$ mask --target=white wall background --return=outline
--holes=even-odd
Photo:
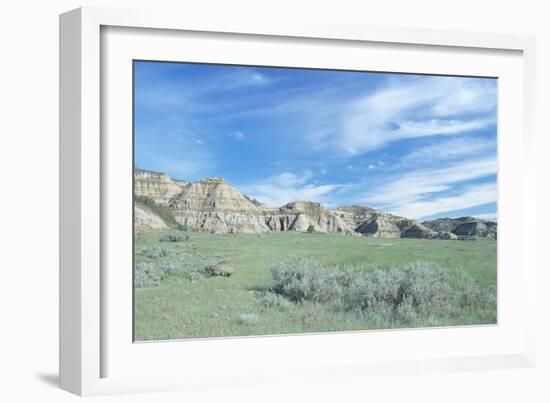
[[[83,1],[63,0],[6,0],[0,4],[0,328],[0,400],[7,402],[61,402],[76,401],[76,397],[57,389],[58,257],[58,14],[81,5],[120,7],[178,7],[185,13],[216,14],[228,16],[244,13],[250,17],[267,13],[274,19],[313,17],[328,20],[380,25],[460,29],[479,31],[530,34],[537,36],[539,169],[539,228],[538,233],[540,278],[539,313],[540,318],[538,364],[536,369],[389,378],[378,377],[335,384],[309,384],[293,388],[271,387],[92,398],[93,401],[140,402],[178,401],[223,402],[365,401],[432,402],[498,401],[503,402],[550,402],[549,384],[550,378],[550,313],[546,285],[549,280],[548,235],[544,230],[550,224],[545,207],[549,205],[549,127],[547,116],[550,105],[550,31],[545,1],[462,0],[458,1],[429,0],[339,1],[280,0],[267,2],[250,0],[215,1],[211,0],[149,1],[141,0]]]

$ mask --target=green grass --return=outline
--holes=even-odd
[[[268,294],[274,284],[272,269],[290,256],[303,257],[314,260],[325,266],[352,266],[368,272],[380,268],[404,267],[418,261],[424,261],[454,273],[459,272],[470,278],[480,291],[494,292],[496,285],[496,241],[484,239],[473,241],[451,241],[412,239],[386,239],[315,233],[283,233],[255,235],[219,235],[191,233],[188,241],[175,243],[167,242],[160,243],[159,239],[171,231],[150,231],[136,235],[136,263],[148,259],[146,252],[160,246],[170,252],[159,260],[177,259],[186,262],[187,267],[163,278],[157,286],[139,288],[135,290],[134,334],[136,340],[160,340],[186,338],[213,337],[375,329],[380,328],[483,324],[496,323],[496,308],[494,304],[468,308],[450,316],[424,316],[408,321],[389,319],[384,311],[375,315],[342,309],[335,303],[320,303],[306,300],[299,303],[290,302]],[[222,262],[231,269],[231,276],[191,277],[183,274],[211,260]],[[243,314],[255,320],[243,321]]]

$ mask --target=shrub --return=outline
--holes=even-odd
[[[231,269],[225,266],[224,265],[225,261],[222,257],[216,256],[212,257],[202,257],[197,261],[187,264],[182,273],[182,276],[192,281],[199,280],[203,278],[216,276],[229,277],[232,273]]]
[[[258,299],[261,305],[267,308],[279,310],[284,310],[288,309],[293,306],[293,305],[289,300],[278,294],[271,292],[267,292],[259,294]]]
[[[343,297],[345,306],[350,310],[366,310],[380,303],[386,304],[394,310],[404,304],[408,304],[413,308],[421,310],[426,309],[433,310],[449,303],[453,296],[453,291],[450,285],[450,278],[448,272],[429,263],[419,262],[402,268],[378,269],[372,272],[366,273],[353,282],[348,293]]]
[[[298,257],[294,257],[282,262],[272,270],[274,282],[273,291],[285,297],[294,302],[301,302],[305,300],[322,303],[327,302],[336,298],[343,293],[343,289],[351,280],[352,274],[345,270],[336,270],[323,267],[319,262],[309,259]]]
[[[345,307],[350,310],[364,310],[377,304],[382,303],[393,307],[398,305],[402,300],[404,296],[404,286],[405,278],[404,273],[400,270],[392,270],[378,269],[369,273],[358,273],[357,277],[351,282],[343,297]]]
[[[491,293],[492,290],[488,290],[487,294],[484,295],[481,291],[476,285],[471,277],[467,276],[462,273],[457,274],[456,282],[459,286],[456,297],[460,306],[465,307],[472,307],[477,305],[486,303],[490,305],[492,301],[488,297]],[[496,305],[496,298],[493,304]]]
[[[488,305],[495,306],[497,305],[497,291],[495,286],[490,286],[482,296],[481,294],[481,298],[484,303]]]
[[[134,286],[137,288],[149,287],[158,285],[161,281],[169,275],[181,272],[185,269],[186,262],[185,259],[180,258],[180,259],[169,261],[156,261],[136,262],[134,270]]]
[[[134,284],[136,288],[140,288],[154,286],[160,283],[163,277],[163,272],[158,266],[153,263],[149,262],[140,262],[135,265],[134,274]]]
[[[173,233],[164,235],[159,238],[160,243],[161,242],[180,242],[189,240],[190,238],[188,234],[184,232],[180,232],[176,233]]]
[[[272,271],[274,281],[273,292],[290,301],[295,302],[311,301],[317,303],[333,302],[337,306],[347,311],[352,311],[366,316],[370,323],[379,324],[383,327],[392,327],[392,323],[407,324],[414,324],[419,317],[428,320],[459,315],[466,309],[474,307],[494,306],[496,302],[496,292],[490,290],[486,295],[482,294],[471,278],[461,273],[455,273],[438,267],[430,263],[419,262],[400,268],[377,269],[369,272],[352,267],[325,267],[314,260],[302,258],[292,258],[277,265]],[[265,306],[271,302],[266,295],[261,301]]]
[[[315,229],[313,225],[311,224],[310,224],[307,229],[306,231],[309,233],[311,233],[315,232]]]
[[[258,317],[256,314],[250,313],[241,313],[238,318],[237,322],[239,325],[248,326],[256,325],[258,322]]]
[[[144,257],[148,259],[154,259],[162,257],[166,257],[172,253],[168,249],[156,247],[147,247],[142,250],[140,254]]]

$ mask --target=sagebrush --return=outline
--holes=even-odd
[[[138,255],[140,260],[135,263],[134,274],[134,284],[136,288],[150,287],[159,285],[161,281],[171,275],[177,275],[178,278],[195,281],[209,277],[218,276],[224,276],[226,272],[219,269],[224,261],[222,257],[217,256],[194,259],[187,255],[176,255],[171,251],[164,248],[152,247],[143,249]]]
[[[166,234],[160,237],[159,240],[161,242],[181,242],[189,240],[190,238],[188,234],[184,232],[176,232],[174,233]]]
[[[358,313],[377,321],[398,321],[412,324],[419,318],[430,319],[444,318],[461,315],[464,310],[496,304],[496,293],[493,288],[483,293],[468,276],[458,272],[454,273],[427,262],[418,262],[402,267],[379,268],[368,272],[357,266],[325,266],[314,260],[300,257],[286,259],[272,269],[274,284],[271,291],[294,303],[309,302],[325,304],[330,303],[339,309]]]
[[[185,266],[185,262],[179,259],[178,260],[166,261],[149,261],[139,262],[135,264],[134,273],[134,284],[136,288],[148,287],[158,285],[163,279],[169,275],[182,271]]]
[[[252,326],[257,324],[258,322],[258,317],[256,314],[250,313],[241,313],[238,318],[237,322],[239,325],[248,326]]]
[[[330,332],[441,326],[484,325],[497,323],[496,241],[483,239],[470,243],[414,239],[387,239],[368,237],[346,237],[336,234],[305,233],[220,235],[192,232],[186,242],[158,242],[162,236],[179,232],[173,229],[147,230],[136,234],[134,259],[136,263],[146,262],[160,265],[170,261],[182,262],[175,273],[168,274],[153,286],[135,288],[135,340],[146,340]],[[430,302],[418,304],[407,294],[395,299],[395,292],[378,292],[388,298],[374,298],[375,293],[368,294],[361,284],[364,275],[380,270],[384,272],[377,279],[375,290],[395,289],[394,284],[402,284],[398,273],[388,273],[394,269],[405,270],[416,261],[432,263],[420,263],[448,273],[441,276],[443,286]],[[240,324],[240,314],[255,314],[259,320],[253,325]],[[289,272],[276,282],[272,272],[275,267]],[[309,269],[324,271],[328,274],[315,279],[308,276]],[[301,285],[289,280],[302,273]],[[423,283],[421,274],[417,272],[416,283]],[[429,296],[421,293],[423,301],[430,300]],[[148,271],[156,278],[155,269]],[[275,292],[277,284],[283,292]],[[436,275],[434,282],[441,284]],[[230,277],[222,276],[231,271]]]

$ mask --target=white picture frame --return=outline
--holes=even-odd
[[[218,20],[144,10],[123,10],[96,8],[82,8],[60,15],[60,381],[62,388],[80,395],[88,395],[245,385],[311,379],[327,381],[373,374],[401,374],[534,366],[536,262],[535,244],[521,235],[535,232],[535,198],[534,89],[534,38],[526,36],[342,25],[318,21]],[[513,104],[504,103],[499,115],[499,136],[506,141],[499,141],[499,217],[499,265],[503,257],[519,266],[517,272],[499,270],[499,322],[498,326],[484,327],[382,332],[351,332],[339,334],[288,336],[136,344],[128,339],[128,308],[123,304],[113,304],[112,292],[129,294],[124,277],[115,277],[106,269],[114,255],[125,256],[123,251],[110,250],[105,230],[111,239],[124,227],[124,202],[114,207],[115,200],[123,200],[115,189],[126,189],[131,177],[126,168],[115,170],[111,160],[113,153],[126,150],[131,138],[109,134],[116,128],[127,132],[129,87],[123,77],[125,63],[139,52],[151,57],[170,57],[170,51],[185,33],[192,33],[195,40],[215,34],[212,44],[205,44],[211,53],[209,61],[223,62],[232,56],[221,53],[220,43],[239,37],[243,48],[231,47],[243,63],[262,56],[261,50],[244,60],[248,38],[256,42],[268,41],[276,46],[296,42],[303,46],[328,46],[334,53],[346,47],[362,52],[362,46],[384,49],[393,45],[395,52],[387,58],[397,69],[434,74],[461,74],[459,59],[468,53],[481,61],[473,73],[490,75],[492,67],[484,69],[483,60],[502,57],[503,93],[516,95]],[[423,52],[428,63],[423,68],[412,61],[406,65],[401,51]],[[297,65],[324,63],[312,50],[310,58],[296,61]],[[511,230],[520,236],[513,251],[506,247],[511,240]],[[358,354],[352,348],[360,344],[377,346]],[[476,338],[476,345],[467,341],[460,348],[449,343]],[[505,219],[512,208],[521,211],[515,219]],[[285,351],[294,352],[293,359],[277,360]],[[433,55],[434,51],[446,53],[439,65]],[[520,105],[520,110],[511,117],[502,115]],[[410,354],[403,343],[409,343],[418,354]],[[329,353],[320,357],[315,351],[322,347]],[[270,358],[261,366],[257,358],[263,356]],[[139,32],[143,30],[139,41],[130,42]],[[106,39],[105,32],[114,32],[112,39]],[[113,121],[111,107],[118,112]],[[106,76],[123,79],[107,81]]]

